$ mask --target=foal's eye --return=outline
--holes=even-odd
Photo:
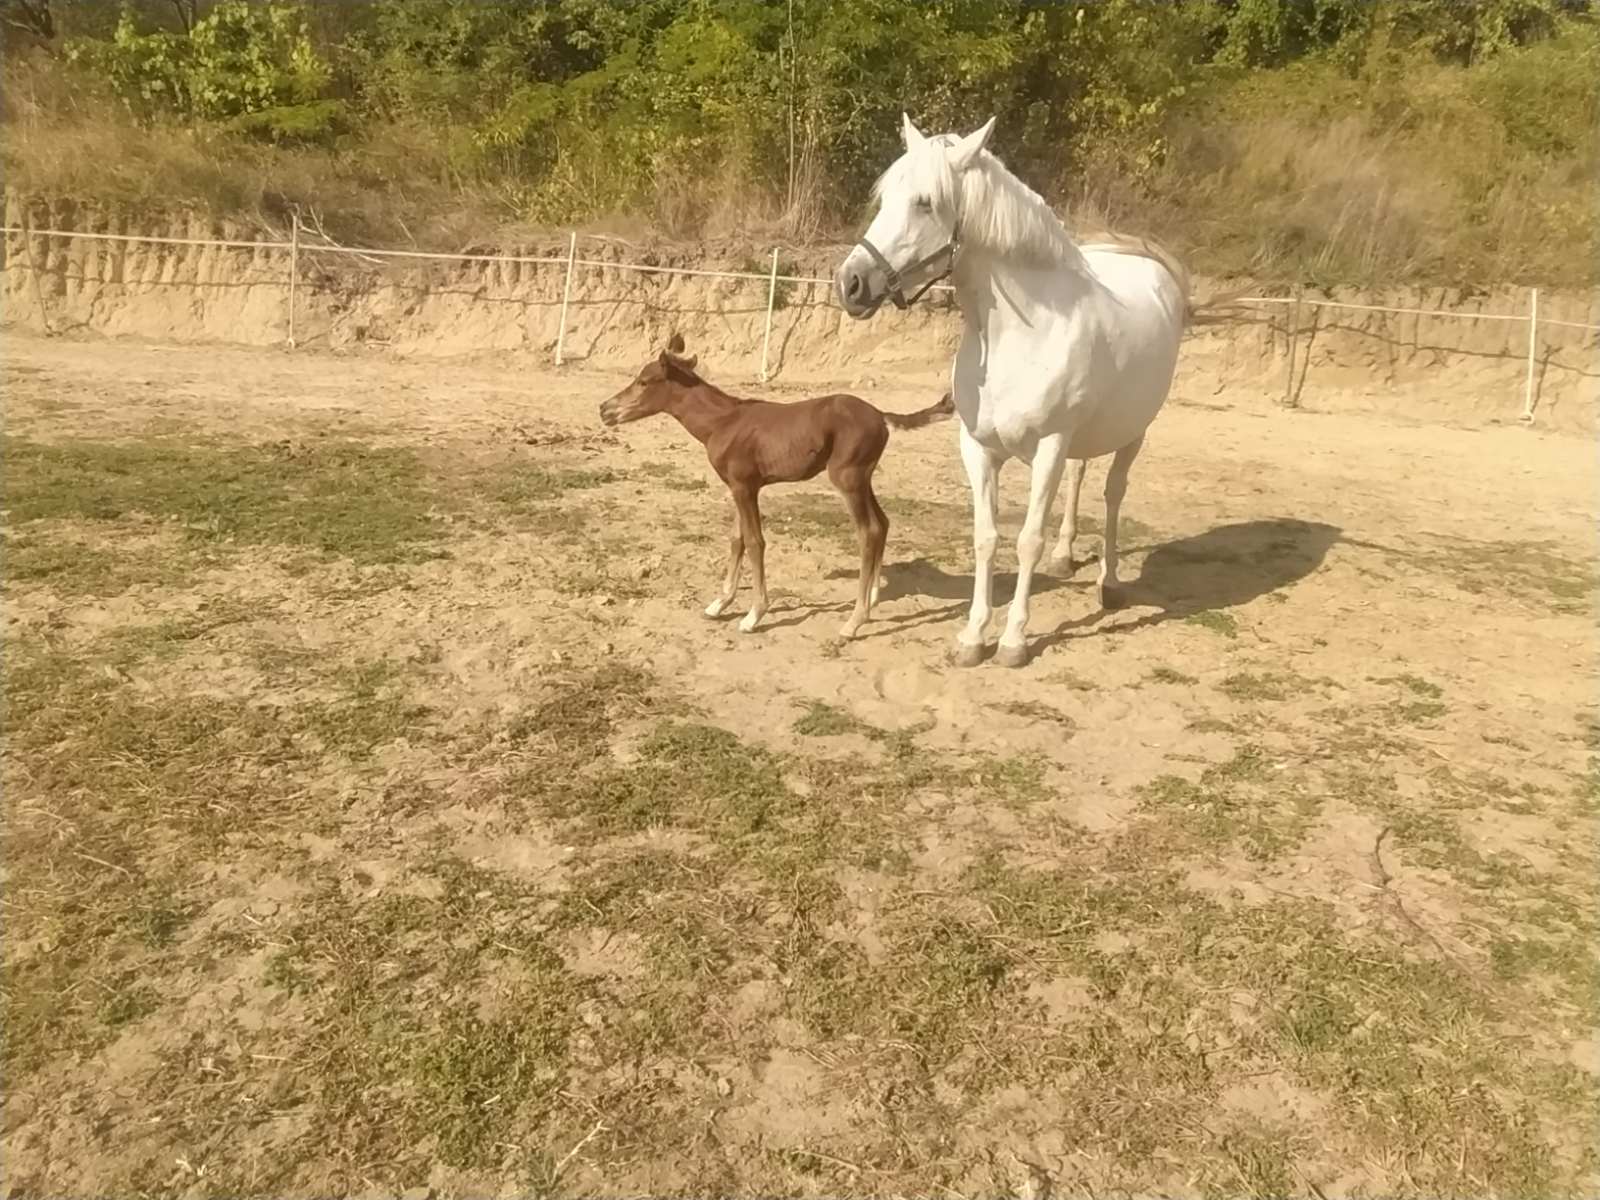
[[[932,208],[931,198],[926,196],[916,198],[914,202],[914,206],[918,211],[925,212],[931,212]]]

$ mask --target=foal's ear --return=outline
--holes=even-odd
[[[902,112],[902,133],[905,146],[908,151],[916,148],[925,142],[925,135],[920,132],[912,122],[908,114]]]
[[[976,161],[978,155],[983,149],[994,129],[996,118],[992,116],[981,128],[959,140],[948,152],[948,159],[953,170],[959,173],[964,171]]]

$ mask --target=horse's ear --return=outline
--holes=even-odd
[[[685,348],[685,342],[680,332],[674,332],[670,337],[667,348],[671,353],[681,355]]]
[[[958,141],[948,152],[948,158],[952,169],[959,173],[971,166],[983,149],[994,129],[996,118],[992,117],[982,127]]]
[[[925,142],[926,138],[915,126],[907,114],[902,112],[902,135],[907,150],[913,150]]]

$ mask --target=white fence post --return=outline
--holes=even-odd
[[[1295,288],[1293,306],[1289,320],[1287,366],[1283,405],[1287,407],[1296,407],[1295,374],[1295,362],[1298,339],[1302,316],[1302,287],[1297,284]]]
[[[292,350],[297,346],[296,329],[296,299],[298,276],[298,262],[300,231],[300,222],[297,208],[292,214],[290,257],[290,270],[288,292],[288,347]]]
[[[1525,383],[1525,396],[1521,420],[1529,423],[1533,422],[1535,407],[1537,339],[1538,333],[1538,302],[1539,290],[1534,286],[1530,291],[1529,333]]]
[[[566,273],[555,354],[555,365],[559,366],[563,363],[564,351],[564,343],[576,253],[576,234],[574,230],[570,235]]]
[[[764,331],[760,371],[759,378],[764,384],[768,379],[769,348],[775,300],[779,255],[779,250],[775,247],[773,251],[769,283],[769,292]]]

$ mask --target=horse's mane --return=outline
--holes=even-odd
[[[1089,249],[1149,258],[1169,271],[1188,302],[1191,281],[1186,270],[1171,252],[1148,238],[1099,229],[1077,241],[1042,196],[1026,185],[987,150],[980,151],[974,166],[957,175],[943,151],[960,139],[946,134],[928,138],[924,145],[901,156],[879,179],[873,191],[879,198],[888,186],[905,187],[930,198],[936,211],[947,221],[961,214],[960,240],[1023,261],[1082,271],[1089,270],[1081,252]]]

